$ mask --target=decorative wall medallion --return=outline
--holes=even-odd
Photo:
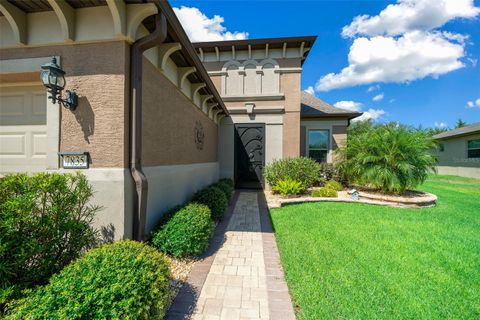
[[[194,132],[195,143],[198,150],[203,150],[204,141],[205,137],[204,129],[202,124],[200,121],[196,121],[195,125]]]

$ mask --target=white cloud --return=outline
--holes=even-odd
[[[380,89],[380,85],[376,84],[378,85],[373,85],[368,88],[367,91],[368,93],[372,92],[376,90],[379,90]]]
[[[345,37],[353,37],[359,35],[374,36],[383,35],[394,36],[403,34],[410,31],[417,30],[429,31],[440,27],[449,21],[456,18],[475,18],[480,12],[480,8],[474,6],[474,0],[400,0],[395,4],[389,5],[376,16],[363,15],[355,17],[350,25],[344,27],[341,34]]]
[[[350,111],[354,111],[357,112],[361,110],[362,104],[363,103],[352,101],[339,101],[335,103],[334,102],[334,107]]]
[[[340,73],[330,73],[323,77],[317,82],[316,89],[322,91],[365,84],[374,82],[397,83],[407,82],[431,76],[435,78],[443,74],[456,70],[465,66],[461,59],[465,54],[463,44],[451,42],[438,32],[428,33],[417,31],[408,33],[397,39],[390,37],[357,38],[352,44],[348,58],[349,66],[344,68]]]
[[[458,18],[475,18],[480,12],[480,8],[474,6],[473,0],[399,0],[396,4],[389,5],[376,16],[358,16],[348,25],[343,28],[342,36],[354,38],[348,57],[348,66],[337,73],[330,73],[322,77],[316,84],[316,90],[323,91],[378,82],[389,83],[403,83],[425,78],[430,76],[434,78],[466,66],[463,59],[472,59],[466,56],[465,48],[468,35],[442,31],[437,29],[449,21]],[[474,61],[470,60],[471,64],[476,65]]]
[[[310,87],[306,87],[308,88],[303,91],[306,92],[312,95],[315,95],[315,92],[313,86],[308,86]]]
[[[476,107],[480,108],[480,98],[473,101],[468,101],[467,104],[467,108],[472,108]]]
[[[351,120],[354,122],[359,121],[371,120],[375,120],[379,118],[385,114],[386,113],[384,110],[380,109],[372,109],[370,108],[369,110],[364,112],[361,116]]]
[[[379,94],[373,97],[372,100],[376,102],[380,101],[384,99],[384,93],[380,93],[382,94]]]
[[[448,127],[446,123],[444,122],[436,122],[434,123],[435,127],[443,129],[443,128],[447,128]]]
[[[237,32],[239,31],[232,32],[228,31],[222,24],[224,21],[223,17],[216,15],[211,18],[208,17],[195,7],[190,7],[182,6],[179,8],[173,8],[173,9],[186,32],[189,38],[193,42],[213,41],[232,40],[248,39],[248,32]]]

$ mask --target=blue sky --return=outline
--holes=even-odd
[[[177,0],[170,2],[173,7],[195,8],[199,11],[184,10],[182,22],[193,40],[213,40],[237,38],[255,38],[314,35],[318,38],[304,65],[302,77],[302,89],[316,89],[314,94],[332,104],[367,112],[378,121],[399,121],[403,123],[427,127],[442,126],[453,127],[457,119],[461,118],[468,123],[480,122],[480,0],[419,0],[391,1],[214,1],[199,0],[195,1]],[[355,17],[362,15],[371,16],[354,22]],[[349,68],[349,52],[353,57]],[[341,29],[350,26],[343,34]],[[332,77],[323,78],[332,72]],[[393,5],[388,11],[387,5]],[[444,7],[438,4],[443,1]]]

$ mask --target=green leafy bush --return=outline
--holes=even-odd
[[[231,188],[234,189],[234,183],[232,179],[226,178],[222,178],[224,179],[220,179],[219,182],[220,183],[225,183],[229,185],[230,185]]]
[[[194,194],[192,201],[197,203],[204,204],[210,208],[211,212],[212,219],[216,221],[220,221],[223,217],[226,209],[228,205],[228,201],[226,197],[224,192],[215,186],[211,186],[201,190]]]
[[[430,172],[434,172],[438,160],[432,153],[435,149],[435,142],[429,139],[425,132],[395,123],[375,125],[368,123],[355,125],[349,132],[346,145],[337,150],[340,160],[338,167],[344,176],[352,183],[380,190],[386,193],[402,193],[409,189],[414,189],[420,184],[424,182]]]
[[[301,182],[290,179],[285,179],[287,180],[279,180],[276,185],[272,187],[272,190],[276,193],[278,193],[284,197],[287,197],[292,195],[296,195],[301,193],[305,190],[304,189]]]
[[[300,182],[302,183],[303,190],[311,187],[319,183],[320,179],[320,165],[313,159],[305,157],[301,157],[297,158],[294,158],[275,160],[266,166],[264,172],[265,178],[269,185],[273,187],[278,184],[278,181],[288,179]]]
[[[337,169],[334,164],[330,163],[320,163],[320,176],[323,181],[327,181],[334,180],[339,181],[340,179],[340,175]]]
[[[342,184],[336,181],[332,180],[331,181],[327,181],[324,187],[338,191],[342,191],[343,189],[343,188]]]
[[[312,192],[312,196],[315,197],[337,197],[338,195],[336,190],[329,188],[325,187],[321,187],[317,189],[316,189]]]
[[[85,255],[63,269],[60,273],[53,276],[48,285],[38,288],[25,298],[12,303],[10,312],[7,313],[7,319],[163,319],[170,296],[170,289],[169,280],[170,276],[169,265],[163,254],[151,247],[139,242],[131,241],[121,241],[111,244],[107,244],[89,251]]]
[[[87,249],[93,246],[96,241],[97,234],[90,224],[99,208],[88,203],[94,192],[83,174],[40,173],[33,176],[29,176],[25,174],[16,174],[8,175],[0,179],[0,305],[12,298],[22,289],[46,283],[52,274],[56,273]]]
[[[213,232],[213,223],[211,220],[211,211],[206,205],[195,203],[190,203],[174,214],[172,218],[157,232],[153,235],[152,242],[154,246],[165,252],[170,254],[175,257],[180,257],[198,255],[208,248],[209,240]]]
[[[219,188],[225,195],[228,202],[230,200],[234,189],[231,184],[223,180],[220,181],[215,184],[211,186]]]

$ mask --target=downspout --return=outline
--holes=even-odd
[[[130,74],[130,171],[135,184],[136,193],[134,197],[133,224],[133,239],[140,241],[144,240],[144,234],[146,217],[148,186],[148,181],[142,169],[142,163],[141,159],[142,149],[142,80],[143,58],[143,52],[151,48],[164,42],[167,36],[167,23],[164,14],[160,12],[155,17],[155,28],[153,32],[146,36],[135,41],[131,47]]]

